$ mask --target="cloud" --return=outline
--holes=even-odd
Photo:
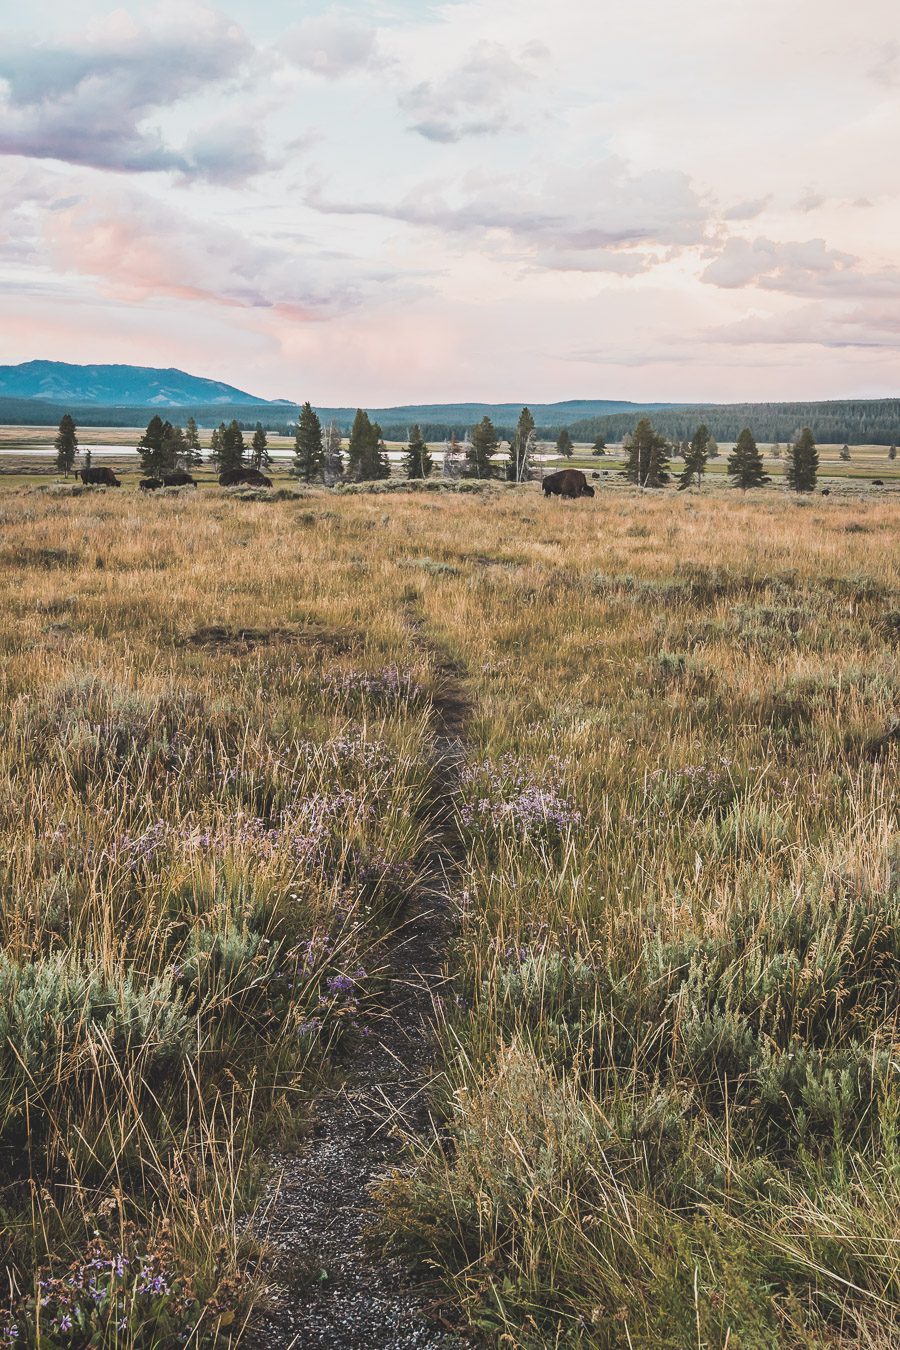
[[[644,266],[625,265],[619,251],[639,247],[679,247],[701,243],[705,236],[709,212],[685,174],[670,170],[635,172],[621,160],[612,158],[579,168],[563,167],[530,174],[470,175],[450,187],[418,187],[397,202],[334,199],[320,185],[310,189],[307,200],[319,212],[341,215],[372,215],[457,236],[470,237],[481,246],[488,241],[543,269],[630,272],[644,270]]]
[[[866,270],[857,256],[828,248],[823,238],[799,242],[779,242],[760,237],[752,242],[736,238],[730,239],[719,256],[701,274],[701,281],[726,289],[736,289],[748,286],[804,297],[900,298],[900,268],[886,267]]]
[[[106,293],[121,301],[142,304],[163,297],[227,308],[272,311],[283,317],[303,321],[318,320],[351,310],[387,280],[363,269],[348,277],[347,259],[302,240],[260,238],[210,220],[199,221],[169,205],[161,212],[155,199],[134,190],[82,193],[74,203],[43,216],[43,251],[59,272],[96,278]]]
[[[400,108],[411,120],[409,129],[434,142],[455,143],[466,137],[496,134],[510,126],[513,117],[512,107],[533,84],[535,66],[548,55],[541,44],[529,44],[518,59],[498,42],[482,41],[471,48],[459,63],[437,80],[418,82],[398,98]]]
[[[772,200],[771,194],[764,197],[739,202],[723,213],[725,221],[739,222],[754,219],[763,213]]]
[[[386,59],[379,51],[377,30],[348,16],[312,16],[302,20],[287,31],[279,43],[279,52],[300,70],[334,80],[363,71],[384,69]]]
[[[715,341],[741,347],[752,345],[773,345],[810,346],[835,350],[847,349],[900,351],[900,310],[881,301],[851,305],[820,303],[805,304],[785,315],[769,316],[753,316],[723,327],[711,335]]]
[[[174,104],[232,79],[253,51],[241,30],[219,13],[202,5],[163,3],[140,22],[120,10],[66,45],[0,43],[0,153],[131,173],[168,171],[225,182],[259,170],[266,163],[257,131],[232,137],[230,144],[212,128],[180,148],[171,145],[149,119]]]

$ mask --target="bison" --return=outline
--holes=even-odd
[[[80,469],[79,475],[84,485],[97,485],[113,487],[120,487],[121,483],[111,468],[103,466]]]
[[[269,488],[273,486],[271,479],[256,469],[248,468],[237,468],[224,471],[219,477],[219,484],[224,487],[243,486]]]
[[[164,474],[162,480],[162,486],[169,487],[196,486],[196,481],[190,474],[182,470]]]
[[[594,497],[596,491],[587,482],[585,474],[581,470],[565,469],[549,475],[544,479],[542,485],[545,496],[555,495],[570,499],[581,497]]]
[[[139,489],[144,492],[151,491],[156,491],[164,486],[162,478],[150,477],[139,480]]]
[[[884,486],[883,480],[877,479],[872,481],[872,486]]]

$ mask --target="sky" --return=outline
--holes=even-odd
[[[42,359],[170,366],[229,382],[261,396],[340,405],[601,398],[680,402],[900,396],[900,3],[896,0],[447,0],[355,0],[342,6],[274,0],[168,0],[112,6],[99,0],[0,0],[0,364]]]

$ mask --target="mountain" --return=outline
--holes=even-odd
[[[35,399],[77,407],[162,408],[225,405],[279,407],[279,403],[260,399],[225,383],[191,375],[173,368],[160,369],[127,365],[78,365],[61,362],[36,360],[13,366],[0,366],[0,396],[12,399]]]

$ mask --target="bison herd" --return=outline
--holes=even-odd
[[[271,479],[257,470],[251,468],[229,470],[219,475],[219,484],[224,487],[246,486],[257,488],[271,488],[273,484]],[[149,492],[172,487],[197,486],[195,478],[185,471],[176,471],[157,477],[149,477],[139,480],[140,491]],[[110,467],[91,467],[80,470],[78,475],[84,485],[112,487],[121,487],[121,481]]]

